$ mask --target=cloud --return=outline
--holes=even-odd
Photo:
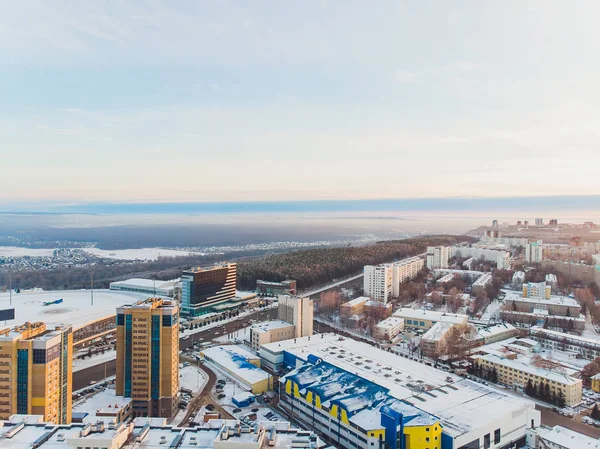
[[[399,83],[404,84],[414,83],[418,81],[419,79],[419,75],[417,72],[413,72],[404,70],[400,70],[396,72],[396,78]]]

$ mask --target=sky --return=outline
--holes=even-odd
[[[589,195],[599,193],[600,129],[600,41],[600,1],[526,1],[325,1],[158,1],[0,0],[0,207],[34,203],[155,202],[349,200],[412,198]]]

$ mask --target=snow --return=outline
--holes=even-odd
[[[488,322],[492,320],[494,321],[498,321],[500,317],[500,313],[501,309],[504,304],[503,302],[498,300],[494,300],[487,306],[480,319],[480,321],[484,322]]]
[[[179,382],[180,387],[185,388],[191,390],[195,394],[201,392],[204,388],[208,380],[208,375],[203,371],[199,368],[195,366],[189,366],[180,369],[179,371],[180,375]]]
[[[259,357],[243,347],[232,345],[226,346],[217,346],[204,349],[202,352],[204,356],[231,373],[233,373],[248,383],[250,387],[259,382],[268,379],[270,375],[257,366],[253,365],[249,360],[257,360]]]
[[[48,257],[52,256],[55,249],[53,248],[43,248],[39,249],[35,248],[18,247],[10,246],[0,246],[0,256],[5,257],[21,257],[25,256],[34,257]]]
[[[406,319],[417,320],[426,320],[438,322],[446,322],[456,324],[462,324],[466,322],[468,318],[466,315],[448,313],[432,311],[407,308],[399,308],[392,316],[403,318],[406,323]]]
[[[118,260],[155,260],[159,257],[171,257],[195,255],[204,255],[204,253],[160,248],[146,248],[134,249],[112,250],[104,250],[91,247],[93,248],[82,248],[82,250],[88,253],[102,258],[106,258]]]
[[[48,328],[52,328],[57,325],[66,324],[72,325],[76,329],[92,321],[112,315],[116,315],[116,308],[127,304],[131,304],[147,298],[147,294],[140,294],[129,292],[122,292],[106,290],[93,290],[94,306],[91,305],[91,290],[64,290],[62,291],[28,291],[17,294],[12,293],[12,305],[15,309],[15,320],[9,320],[5,323],[10,326],[28,321],[32,322],[39,321],[45,322]],[[9,307],[9,293],[5,292],[0,295],[0,309]],[[43,306],[44,302],[57,300],[63,298],[63,303]]]
[[[536,430],[537,434],[544,440],[551,443],[552,446],[559,447],[583,449],[583,448],[596,449],[600,449],[600,442],[593,438],[560,426],[556,426],[552,428],[538,427]],[[547,447],[545,443],[543,447]]]
[[[103,354],[102,353],[94,355],[91,357],[87,357],[84,359],[73,359],[73,373],[84,369],[111,361],[116,359],[116,350],[111,349],[107,351]]]
[[[116,395],[114,389],[110,388],[107,388],[91,395],[78,400],[73,405],[73,412],[86,413],[90,414],[86,417],[85,422],[91,422],[96,421],[96,413],[101,410],[112,411],[124,407],[130,403],[131,399]],[[102,420],[102,417],[97,418]]]

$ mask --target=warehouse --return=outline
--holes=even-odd
[[[231,345],[211,347],[203,350],[202,354],[207,360],[212,362],[216,365],[228,375],[235,379],[250,391],[255,394],[260,394],[272,389],[273,384],[273,380],[272,376],[260,368],[260,358],[248,350],[240,346]]]
[[[124,291],[138,293],[153,296],[158,296],[173,297],[175,287],[181,280],[177,279],[166,281],[149,279],[134,278],[123,281],[110,282],[110,290],[117,291]]]
[[[385,351],[364,343],[330,334],[326,334],[318,338],[306,338],[264,345],[261,349],[261,357],[268,358],[270,363],[293,368],[290,372],[280,378],[280,405],[301,422],[327,435],[333,425],[342,440],[341,447],[369,447],[381,438],[392,445],[398,437],[405,441],[405,448],[423,447],[436,448],[487,447],[493,449],[507,447],[510,443],[524,443],[527,428],[540,423],[540,413],[536,411],[534,403]],[[400,436],[397,429],[401,422],[405,426],[400,428]],[[436,427],[442,431],[438,436]]]

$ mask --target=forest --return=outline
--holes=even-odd
[[[369,245],[354,247],[329,248],[305,250],[267,256],[245,261],[238,264],[238,288],[242,290],[254,290],[257,279],[273,281],[280,281],[286,279],[295,279],[299,290],[321,285],[331,281],[359,273],[365,265],[385,263],[426,252],[427,246],[450,245],[464,241],[472,242],[477,240],[471,237],[462,236],[438,235],[418,237],[404,240],[384,241]]]

